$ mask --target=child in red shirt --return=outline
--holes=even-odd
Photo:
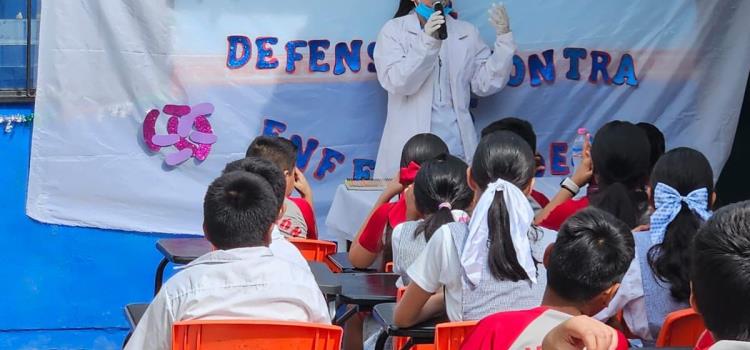
[[[545,335],[556,326],[577,315],[593,316],[606,307],[616,292],[635,254],[634,241],[629,228],[622,222],[607,212],[593,208],[586,208],[568,219],[559,232],[555,244],[549,247],[545,256],[544,263],[547,268],[547,287],[540,307],[528,310],[504,312],[494,314],[482,319],[462,345],[462,349],[533,349],[540,349]],[[618,332],[619,339],[617,349],[628,349],[628,343],[624,336]]]
[[[313,205],[312,190],[303,173],[296,167],[297,155],[297,147],[290,141],[284,138],[276,136],[259,136],[253,140],[246,152],[246,157],[254,156],[272,162],[282,170],[286,181],[286,198],[284,202],[285,210],[284,214],[277,224],[278,228],[285,236],[292,237],[317,239],[317,230]],[[292,192],[296,189],[300,194],[302,198],[291,197]]]

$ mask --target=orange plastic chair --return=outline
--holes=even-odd
[[[461,322],[451,322],[438,324],[436,327],[435,338],[435,350],[459,350],[466,336],[475,328],[479,321],[463,321]]]
[[[328,241],[316,240],[300,238],[288,238],[289,241],[299,249],[305,259],[308,261],[326,262],[327,261],[326,257],[331,254],[335,253],[337,249],[337,245],[335,243]]]
[[[398,350],[402,349],[409,339],[408,337],[393,337],[393,346],[394,350]],[[417,350],[433,350],[435,345],[429,344],[418,344],[420,345],[415,345],[410,349]],[[406,290],[405,286],[398,288],[396,298],[397,302],[401,300]]]
[[[394,266],[393,262],[389,262],[387,263],[386,263],[384,268],[384,272],[388,273],[392,273],[393,271]]]
[[[272,349],[285,350],[289,349],[314,350],[340,350],[343,331],[341,327],[328,325],[307,323],[275,321],[243,320],[195,320],[178,322],[173,325],[172,350],[214,350],[237,349]]]
[[[683,309],[671,313],[667,316],[657,339],[656,347],[693,347],[697,342],[701,335],[706,329],[702,316],[697,313],[692,309]]]

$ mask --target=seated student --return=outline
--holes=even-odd
[[[273,192],[271,183],[282,176],[277,169],[271,178],[266,178],[262,175],[239,171],[227,173],[218,178],[209,186],[204,201],[204,230],[206,238],[217,249],[198,258],[167,281],[151,303],[127,344],[126,349],[171,350],[171,335],[173,322],[194,319],[251,319],[297,321],[330,324],[330,318],[327,305],[311,272],[276,255],[268,248],[273,223],[279,217],[281,205]]]
[[[400,170],[380,195],[368,217],[355,237],[349,252],[349,258],[354,267],[361,268],[368,268],[380,258],[383,265],[392,260],[391,244],[390,243],[392,230],[399,224],[407,220],[406,203],[403,196],[396,202],[390,202],[393,198],[401,194],[407,186],[412,183],[423,162],[445,155],[449,154],[448,147],[438,136],[428,133],[416,135],[409,139],[402,150],[400,165]]]
[[[541,306],[529,310],[500,312],[482,319],[462,345],[462,349],[536,349],[540,347],[546,334],[555,326],[574,316],[581,315],[593,316],[605,307],[615,294],[634,256],[634,242],[629,228],[618,219],[606,212],[593,208],[587,208],[569,218],[558,233],[556,242],[548,248],[544,263],[547,268],[547,286]],[[624,335],[620,334],[619,349],[628,349],[628,344]]]
[[[561,189],[550,202],[536,217],[537,224],[543,227],[555,230],[569,217],[590,204],[613,214],[632,228],[648,223],[649,211],[647,196],[645,189],[649,172],[650,147],[648,139],[643,131],[632,123],[621,121],[613,121],[606,124],[597,132],[592,146],[586,141],[583,158],[572,177],[564,180],[561,184]],[[578,200],[572,199],[580,189],[593,180],[598,188],[589,187],[587,196]]]
[[[473,193],[469,187],[466,176],[468,166],[464,161],[456,157],[448,155],[443,159],[430,160],[424,163],[416,177],[413,185],[409,186],[405,192],[407,206],[413,206],[423,219],[415,221],[407,221],[395,227],[392,234],[392,244],[394,272],[402,276],[396,285],[402,287],[409,283],[406,271],[423,250],[436,230],[445,224],[455,221],[469,223],[468,211],[472,203]]]
[[[468,177],[469,185],[474,191],[475,207],[469,224],[455,222],[444,225],[433,234],[425,249],[406,272],[411,280],[404,296],[395,309],[394,322],[398,327],[408,327],[446,310],[450,321],[477,320],[495,312],[522,309],[538,306],[541,301],[547,281],[546,270],[541,263],[545,249],[554,239],[556,233],[539,229],[533,226],[533,211],[526,197],[534,184],[535,163],[532,150],[520,136],[508,131],[499,131],[482,138],[475,153]],[[444,289],[444,298],[435,293]]]
[[[670,313],[688,307],[690,292],[689,268],[693,259],[690,248],[697,231],[700,227],[711,215],[710,207],[715,197],[713,190],[713,173],[710,164],[703,154],[690,148],[677,148],[663,155],[656,164],[651,176],[652,200],[656,209],[650,218],[650,231],[635,233],[636,259],[631,267],[616,298],[605,313],[596,317],[600,319],[606,319],[613,316],[622,308],[624,320],[632,334],[643,339],[645,344],[651,345],[657,338],[665,318]]]
[[[494,132],[504,130],[513,132],[520,136],[529,143],[529,145],[535,153],[536,169],[537,172],[544,172],[545,167],[541,157],[537,151],[537,137],[532,125],[528,121],[513,117],[509,117],[494,122],[482,129],[481,134],[482,137]],[[530,196],[532,206],[535,212],[539,211],[549,203],[549,199],[543,194],[533,189]]]
[[[750,285],[750,200],[719,209],[697,233],[691,250],[693,258],[691,266],[691,290],[690,305],[702,315],[708,330],[717,343],[709,349],[750,349]]]
[[[246,152],[246,157],[253,156],[268,160],[275,164],[281,169],[286,180],[285,199],[284,204],[286,208],[284,215],[279,221],[278,226],[282,233],[290,237],[317,239],[317,230],[313,205],[313,197],[312,190],[303,173],[296,167],[297,155],[297,147],[290,141],[284,138],[275,136],[259,136],[253,140]],[[302,198],[291,197],[292,192],[296,189],[300,194]]]
[[[662,132],[653,124],[644,122],[640,122],[635,125],[642,129],[649,140],[650,150],[650,170],[652,170],[659,158],[665,153],[666,149],[666,143],[665,138]]]
[[[286,182],[284,177],[274,177],[280,173],[280,169],[274,164],[269,161],[256,157],[247,157],[227,164],[221,174],[225,174],[235,171],[245,171],[251,173],[258,174],[270,181],[272,190],[277,200],[281,205],[282,214],[286,209],[284,204],[286,196]],[[309,269],[309,265],[297,247],[288,241],[276,224],[273,227],[271,236],[272,240],[269,247],[274,254],[278,257],[285,258],[291,262],[303,267]]]

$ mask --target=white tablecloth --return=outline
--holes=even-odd
[[[326,239],[338,239],[341,247],[346,240],[352,241],[357,232],[368,215],[381,192],[379,191],[366,191],[348,190],[343,184],[338,187],[325,222],[328,230]],[[544,194],[550,199],[558,192],[561,179],[557,177],[545,177],[536,179],[535,189]]]

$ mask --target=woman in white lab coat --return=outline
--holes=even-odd
[[[473,24],[446,16],[431,7],[436,0],[401,0],[399,11],[394,19],[387,22],[378,36],[374,57],[379,82],[389,95],[387,118],[377,157],[375,178],[391,178],[398,169],[401,149],[408,139],[415,134],[430,132],[439,136],[446,142],[452,154],[464,159],[471,159],[478,142],[477,135],[469,109],[471,93],[480,96],[488,96],[498,92],[507,84],[511,71],[515,45],[504,5],[494,6],[489,10],[490,21],[496,30],[497,36],[492,50],[481,39],[478,29]],[[437,39],[438,27],[447,23],[448,38],[444,40]],[[450,15],[450,1],[443,0],[445,11]]]

